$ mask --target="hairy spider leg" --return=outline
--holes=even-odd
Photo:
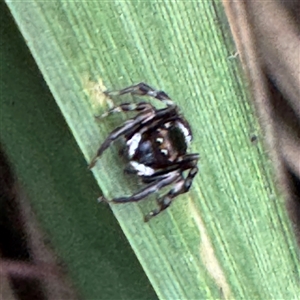
[[[191,154],[181,161],[177,167],[177,170],[171,171],[169,168],[169,172],[165,174],[161,174],[155,173],[152,175],[152,179],[150,184],[136,193],[130,196],[126,197],[115,198],[110,201],[103,197],[99,200],[101,201],[119,203],[136,202],[155,192],[168,185],[175,183],[175,186],[166,194],[161,197],[157,198],[157,203],[159,207],[153,210],[145,216],[144,221],[147,222],[153,217],[157,215],[168,207],[172,202],[174,198],[181,194],[188,192],[191,186],[192,182],[198,171],[197,163],[199,156],[198,154]],[[186,178],[183,177],[182,173],[189,168],[189,172]]]
[[[168,176],[162,179],[156,181],[151,184],[148,185],[139,191],[130,196],[126,197],[115,198],[111,200],[108,200],[103,197],[102,196],[101,200],[107,202],[121,203],[132,202],[136,202],[144,198],[148,195],[153,193],[158,190],[180,179],[181,175],[179,172],[174,171],[174,172],[168,174]]]
[[[120,137],[120,136],[125,135],[145,120],[153,118],[154,114],[154,111],[149,111],[142,113],[138,114],[135,118],[127,120],[120,126],[111,132],[102,144],[98,150],[96,155],[95,156],[92,160],[88,168],[91,169],[95,164],[97,160],[107,148],[111,145],[113,141]]]
[[[169,96],[163,91],[159,91],[154,89],[148,85],[142,82],[135,85],[130,86],[126,88],[116,91],[105,91],[104,93],[109,96],[114,96],[123,95],[129,93],[133,95],[149,96],[157,99],[164,103],[168,106],[175,106],[175,104]]]
[[[175,162],[169,166],[163,169],[160,169],[152,174],[151,176],[141,176],[142,178],[142,182],[145,183],[149,183],[154,181],[160,178],[162,178],[166,176],[166,174],[179,169],[182,171],[184,171],[191,168],[195,165],[196,165],[199,159],[199,154],[188,154],[184,156],[182,160]]]
[[[191,186],[192,182],[198,171],[198,168],[195,164],[190,170],[186,178],[185,179],[181,173],[181,178],[175,182],[175,186],[166,194],[158,198],[157,199],[157,203],[159,207],[153,210],[148,214],[144,217],[144,221],[147,222],[153,217],[157,215],[171,205],[171,204],[175,197],[176,197],[181,194],[188,192]]]
[[[147,122],[142,123],[130,132],[128,132],[125,136],[127,140],[130,140],[133,136],[134,134],[139,133],[142,135],[143,133],[151,131],[154,131],[165,123],[170,122],[177,119],[178,118],[176,115],[177,107],[173,106],[175,107],[169,107],[164,109],[158,110],[155,112],[155,116],[151,119],[145,121]]]
[[[176,107],[171,107],[155,111],[154,107],[151,105],[148,110],[143,111],[134,118],[128,120],[111,132],[102,144],[98,150],[96,155],[92,160],[88,168],[91,169],[95,164],[97,160],[102,154],[112,143],[116,139],[123,135],[129,136],[139,131],[140,127],[146,126],[144,125],[151,120],[159,118],[160,119],[166,116],[170,116],[176,111]]]
[[[111,114],[120,112],[139,111],[139,112],[143,111],[152,110],[150,109],[155,110],[155,107],[149,103],[145,102],[141,102],[137,103],[121,103],[121,104],[110,109],[106,112],[104,113],[100,116],[97,116],[95,117],[101,119],[106,117]]]

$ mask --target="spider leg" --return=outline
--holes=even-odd
[[[144,96],[146,95],[157,99],[161,101],[167,105],[168,106],[175,106],[174,102],[171,99],[164,91],[158,91],[154,89],[148,85],[142,82],[135,85],[130,86],[126,88],[116,91],[104,92],[109,96],[114,96],[123,95],[129,93],[133,95],[139,95]]]
[[[196,165],[190,169],[190,170],[186,178],[184,178],[181,174],[181,178],[178,179],[175,183],[174,187],[166,194],[158,198],[157,199],[157,203],[159,207],[153,210],[148,214],[145,216],[144,221],[147,222],[153,217],[157,215],[171,205],[171,204],[175,197],[176,197],[181,194],[188,192],[191,186],[193,180],[198,171],[198,169]]]
[[[96,118],[101,119],[106,117],[111,114],[121,112],[137,111],[141,112],[142,111],[153,110],[154,112],[155,108],[149,103],[145,102],[141,102],[139,103],[121,103],[121,104],[110,109],[106,112],[104,113],[100,116],[96,116]]]
[[[172,172],[166,177],[160,180],[158,180],[150,184],[136,193],[130,196],[126,197],[115,198],[109,201],[103,198],[102,199],[107,202],[121,203],[132,202],[136,202],[155,192],[160,189],[178,180],[181,176],[179,172]]]
[[[158,119],[157,122],[164,118],[170,118],[176,111],[176,107],[170,107],[156,111],[153,106],[147,103],[141,102],[139,106],[137,103],[136,110],[140,109],[141,111],[136,117],[128,120],[111,132],[102,144],[98,150],[96,155],[92,160],[88,168],[91,169],[95,164],[97,160],[102,154],[112,143],[115,140],[121,136],[124,135],[128,137],[132,135],[136,132],[148,122],[154,119]]]
[[[154,115],[154,111],[149,111],[142,113],[138,114],[135,118],[131,119],[128,120],[111,132],[102,144],[98,150],[96,155],[95,156],[92,160],[88,168],[91,169],[95,164],[97,160],[102,154],[112,143],[115,140],[121,136],[129,133],[134,129],[141,123],[148,119],[152,119]]]
[[[199,154],[193,153],[195,154],[188,154],[183,157],[183,159],[176,163],[176,162],[157,170],[151,175],[140,175],[142,182],[146,184],[151,183],[155,181],[160,180],[166,177],[171,172],[180,170],[181,172],[187,169],[189,169],[195,165],[199,159]],[[129,162],[125,167],[124,169],[124,173],[129,174],[137,174],[138,170],[134,167],[133,162]]]
[[[183,159],[168,166],[158,170],[155,172],[150,176],[142,176],[142,182],[145,183],[149,183],[154,181],[158,179],[158,178],[162,178],[166,176],[166,174],[176,170],[180,170],[181,172],[185,170],[193,168],[197,163],[199,159],[199,154],[193,153],[195,154],[188,154],[183,157]],[[128,166],[126,168],[126,172],[132,169],[132,172],[127,172],[129,173],[133,173],[133,169]]]

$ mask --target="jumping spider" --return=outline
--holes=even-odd
[[[170,184],[174,184],[171,190],[167,193],[157,198],[158,207],[145,216],[145,222],[167,208],[171,204],[173,199],[179,195],[185,193],[190,189],[193,179],[198,172],[197,163],[199,158],[199,154],[187,154],[187,148],[192,139],[192,135],[190,127],[188,123],[180,113],[178,107],[169,97],[165,92],[156,90],[144,83],[140,83],[128,87],[118,91],[104,92],[108,96],[119,96],[129,93],[133,95],[148,96],[158,99],[166,105],[166,108],[158,109],[148,102],[132,103],[123,103],[111,109],[100,117],[104,117],[112,113],[134,111],[139,113],[133,118],[128,120],[122,125],[113,130],[99,148],[96,155],[89,165],[89,169],[93,167],[98,159],[107,148],[109,148],[113,141],[122,136],[126,139],[126,145],[124,153],[129,162],[125,169],[126,172],[133,173],[140,177],[142,182],[147,184],[144,188],[132,195],[127,197],[114,198],[110,201],[116,203],[134,202],[138,201]],[[183,174],[185,170],[190,170],[185,178]],[[103,197],[100,199],[106,202],[110,202]]]

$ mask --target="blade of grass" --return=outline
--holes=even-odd
[[[235,60],[228,59],[234,48],[228,49],[228,28],[219,26],[225,20],[220,2],[162,2],[122,1],[73,3],[69,2],[38,2],[24,3],[7,1],[10,8],[78,144],[87,160],[91,159],[108,132],[121,121],[120,117],[97,124],[92,116],[107,109],[100,90],[102,81],[111,89],[125,87],[135,82],[144,81],[167,92],[179,105],[191,124],[194,132],[194,140],[191,151],[201,153],[200,172],[190,193],[179,198],[168,211],[147,224],[142,223],[142,216],[152,208],[153,203],[146,202],[124,205],[111,205],[112,209],[159,297],[172,299],[227,298],[293,298],[300,293],[297,284],[299,274],[295,243],[291,234],[291,228],[282,201],[272,183],[272,169],[261,143],[254,145],[250,142],[251,134],[261,135],[252,110],[247,102]],[[94,173],[105,196],[111,197],[132,191],[122,172],[122,163],[113,152],[107,152],[94,169]]]
[[[58,269],[62,269],[64,277],[71,276],[74,289],[80,293],[79,299],[157,299],[156,295],[113,214],[107,206],[97,205],[95,199],[100,191],[91,173],[87,171],[85,161],[71,133],[35,63],[5,4],[0,1],[0,18],[3,22],[0,28],[1,43],[0,48],[1,67],[0,72],[1,76],[0,85],[1,94],[0,101],[0,137],[1,149],[5,151],[12,165],[17,182],[21,184],[26,195],[31,201],[44,233],[43,238],[46,244],[57,256]],[[2,194],[0,200],[1,243],[11,244],[9,240],[14,242],[15,251],[11,255],[16,255],[20,250],[14,236],[7,236],[2,207],[4,199]],[[49,260],[41,256],[40,242],[30,252],[30,259],[37,259],[37,247],[40,259],[37,263],[50,264]],[[53,272],[45,278],[40,278],[47,287],[43,292],[53,288]],[[65,293],[55,297],[52,293],[44,298],[68,299]],[[3,180],[7,180],[5,170],[0,170]],[[31,221],[29,226],[31,232],[36,230]],[[2,296],[2,289],[0,299],[11,299]],[[40,230],[34,234],[40,236]],[[56,288],[54,294],[61,290]],[[20,284],[16,289],[20,292]],[[22,247],[26,247],[26,241]]]

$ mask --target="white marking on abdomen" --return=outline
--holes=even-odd
[[[150,167],[146,166],[143,164],[141,164],[135,161],[131,161],[130,163],[134,169],[138,171],[138,175],[150,176],[154,174],[155,173],[154,169],[153,169]]]
[[[129,149],[128,148],[128,153],[130,158],[134,155],[136,150],[138,147],[139,143],[141,139],[141,135],[138,131],[138,133],[134,134],[132,138],[131,139],[127,141],[127,145]]]
[[[176,122],[176,124],[182,132],[184,134],[186,142],[189,144],[191,142],[192,136],[191,138],[191,134],[190,132],[186,126],[184,126],[184,124],[180,122]]]

